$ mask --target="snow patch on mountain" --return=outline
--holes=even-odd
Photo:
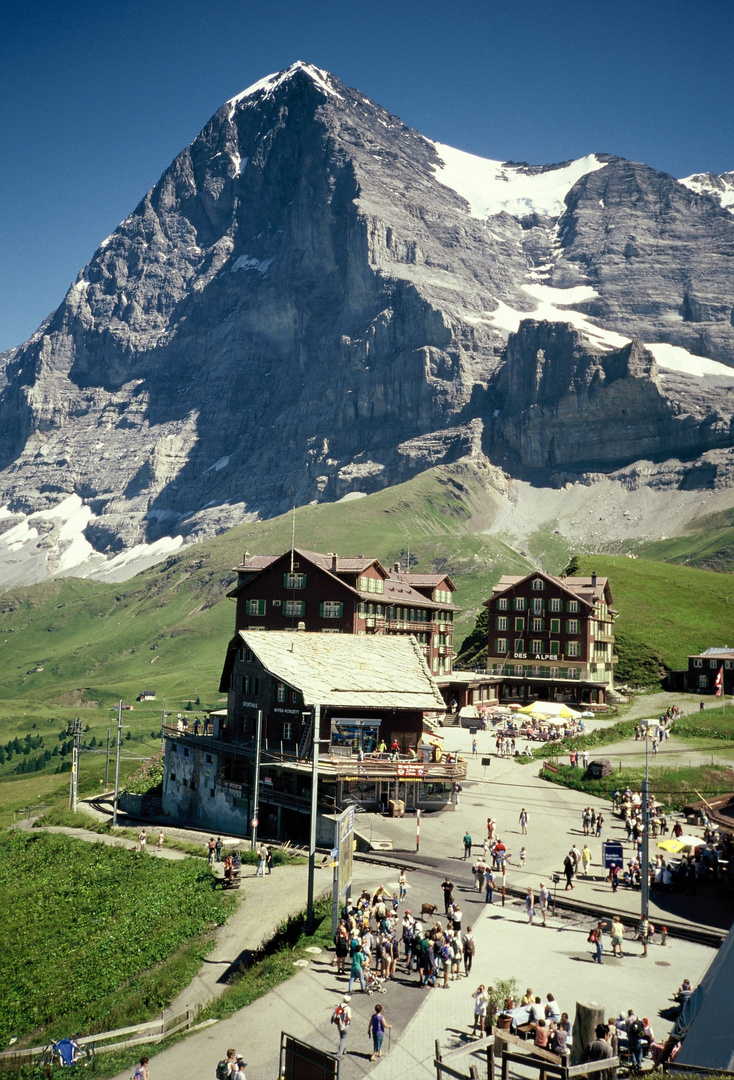
[[[698,378],[713,376],[734,381],[734,368],[713,360],[695,355],[683,348],[666,343],[652,343],[645,346],[653,355],[659,367],[685,375]]]
[[[576,286],[566,289],[555,288],[538,283],[527,283],[522,286],[524,292],[536,299],[536,308],[532,311],[520,311],[499,300],[495,311],[487,312],[487,320],[506,335],[517,331],[523,318],[568,323],[588,337],[594,345],[603,349],[617,349],[628,343],[630,339],[615,332],[596,326],[585,313],[572,310],[561,305],[580,303],[598,296],[592,286]]]
[[[603,168],[606,164],[592,154],[562,165],[535,170],[527,166],[513,165],[476,156],[434,141],[434,146],[443,164],[434,172],[438,182],[453,190],[469,203],[472,216],[482,219],[504,211],[518,218],[534,212],[557,217],[565,208],[565,197],[576,182],[586,174]]]
[[[728,172],[723,174],[707,173],[694,174],[679,181],[679,182],[697,193],[710,195],[718,201],[722,207],[734,214],[734,172]]]

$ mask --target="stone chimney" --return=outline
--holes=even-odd
[[[591,578],[591,584],[592,588],[595,588],[597,584],[597,575],[596,571],[592,571]]]

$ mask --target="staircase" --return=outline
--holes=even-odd
[[[297,755],[298,759],[304,758],[308,749],[311,744],[313,731],[313,713],[311,713],[304,729],[298,748]]]

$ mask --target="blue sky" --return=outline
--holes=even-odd
[[[204,0],[77,0],[72,4],[40,0],[5,11],[0,57],[0,153],[0,349],[19,344],[57,304],[101,240],[129,213],[179,151],[190,142],[221,103],[261,77],[302,59],[327,69],[432,138],[487,157],[549,164],[600,150],[635,159],[676,175],[734,170],[734,3],[730,0],[468,0],[373,0],[357,4],[346,0]]]

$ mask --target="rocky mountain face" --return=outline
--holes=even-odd
[[[175,545],[293,505],[382,489],[434,464],[472,455],[501,464],[508,473],[552,485],[561,471],[609,470],[639,460],[719,454],[719,484],[730,484],[734,374],[734,218],[712,180],[682,183],[642,165],[599,153],[577,162],[541,167],[485,161],[433,143],[330,75],[301,62],[226,103],[89,261],[61,304],[29,341],[2,357],[0,425],[0,581],[36,578],[52,572],[123,572]]]

